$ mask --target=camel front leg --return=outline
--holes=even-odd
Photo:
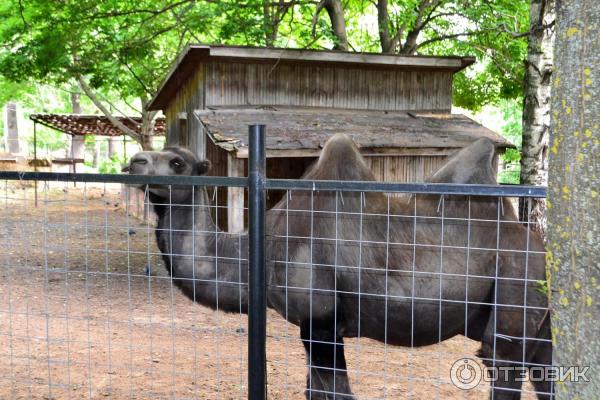
[[[349,384],[344,349],[343,338],[334,331],[334,322],[312,321],[312,328],[309,320],[301,324],[301,338],[306,351],[309,370],[307,380],[306,398],[314,400],[354,400]]]

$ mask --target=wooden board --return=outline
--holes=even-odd
[[[268,70],[272,70],[279,66],[289,65],[313,67],[332,67],[338,70],[345,68],[361,69],[382,71],[425,71],[423,70],[442,72],[451,74],[469,66],[475,61],[475,57],[459,57],[447,56],[441,57],[429,56],[347,52],[335,51],[323,51],[292,49],[263,48],[224,46],[190,45],[181,54],[154,97],[148,105],[148,110],[164,110],[176,95],[183,83],[192,75],[199,66],[211,63],[229,64],[233,63],[254,64],[252,65],[267,64]]]
[[[266,109],[247,108],[203,110],[195,112],[214,144],[229,152],[234,152],[239,159],[247,156],[248,124],[265,124],[267,128],[267,157],[304,157],[317,155],[328,139],[337,133],[344,133],[351,137],[364,153],[374,155],[446,155],[455,150],[464,147],[483,136],[489,138],[501,149],[514,146],[501,136],[464,116],[447,114],[430,114],[417,112],[401,113],[320,109],[276,108],[270,107]]]
[[[330,65],[287,65],[251,64],[236,62],[221,63],[214,62],[205,64],[206,74],[205,107],[257,106],[321,107],[325,108],[375,110],[383,111],[430,110],[448,113],[451,107],[452,72],[423,70],[416,71],[400,70],[389,71],[385,70],[350,68],[341,68]]]

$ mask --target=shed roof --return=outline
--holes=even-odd
[[[430,114],[414,112],[394,112],[355,110],[341,110],[327,109],[271,107],[267,109],[246,108],[201,110],[195,112],[215,144],[239,158],[245,158],[248,154],[248,125],[264,123],[267,127],[266,149],[268,157],[300,157],[317,156],[327,140],[336,133],[345,133],[351,137],[365,155],[387,154],[392,155],[436,155],[449,154],[463,147],[482,137],[490,138],[500,150],[514,146],[504,138],[463,115],[453,114]]]
[[[122,136],[123,132],[112,124],[105,115],[60,114],[33,114],[29,117],[33,121],[68,134],[78,136],[90,135],[103,136]],[[140,134],[142,121],[141,117],[115,117],[122,123],[134,131]],[[165,134],[165,118],[157,118],[155,121],[154,131],[153,136],[160,136]]]
[[[358,68],[409,69],[443,70],[457,72],[476,62],[474,57],[444,56],[401,55],[374,53],[364,53],[337,51],[247,47],[215,45],[189,45],[184,49],[148,106],[148,110],[159,110],[164,109],[175,93],[199,63],[213,61],[225,61],[251,63],[290,64],[334,65]]]

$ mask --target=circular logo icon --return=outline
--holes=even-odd
[[[450,377],[453,384],[457,387],[463,390],[467,390],[475,388],[482,380],[482,370],[478,363],[473,359],[467,358],[463,358],[454,362],[451,368]]]

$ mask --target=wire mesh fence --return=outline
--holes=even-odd
[[[266,345],[266,368],[257,367],[249,335],[260,333],[251,322],[256,317],[249,296],[252,269],[249,243],[254,231],[228,234],[214,223],[228,206],[219,206],[217,186],[250,186],[245,178],[31,174],[1,173],[0,238],[5,249],[0,257],[0,398],[223,398],[247,398],[253,373],[266,377],[268,398],[359,399],[433,398],[478,399],[489,395],[491,386],[496,399],[521,393],[523,399],[550,398],[553,382],[533,377],[530,370],[551,365],[550,324],[547,306],[543,247],[533,228],[537,220],[518,221],[514,208],[520,196],[528,200],[544,196],[544,188],[465,185],[392,184],[368,182],[258,180],[262,190],[285,190],[280,202],[266,213],[264,231],[257,246],[264,246],[267,314],[266,332],[256,337]],[[143,219],[131,214],[128,190],[122,193],[120,184],[136,185],[153,216]],[[252,202],[245,213],[257,213]]]
[[[551,351],[545,282],[544,253],[541,243],[531,230],[536,221],[518,221],[512,209],[517,200],[494,196],[413,194],[407,202],[388,193],[322,191],[290,191],[272,211],[271,235],[269,298],[272,306],[287,320],[301,328],[299,333],[309,357],[308,398],[351,398],[352,392],[360,399],[409,398],[486,398],[492,384],[497,388],[495,398],[522,392],[526,399],[553,392],[548,382],[527,383],[523,389],[511,369],[527,376],[525,368],[551,366]],[[487,372],[500,371],[497,382],[486,376],[467,392],[459,374],[465,367]],[[305,358],[287,354],[282,367],[301,372]],[[291,324],[282,331],[270,331],[287,350],[291,331],[298,332]],[[288,388],[290,382],[278,380],[270,385]]]
[[[0,233],[3,247],[0,293],[0,343],[2,363],[0,398],[215,398],[244,397],[246,384],[246,319],[240,313],[223,315],[218,305],[215,311],[201,310],[181,294],[165,267],[164,255],[157,246],[155,237],[156,223],[132,217],[120,204],[119,185],[84,183],[75,188],[70,182],[40,182],[37,208],[32,185],[16,181],[3,181]],[[214,232],[193,232],[199,240],[219,233]],[[166,257],[183,256],[172,252]]]

